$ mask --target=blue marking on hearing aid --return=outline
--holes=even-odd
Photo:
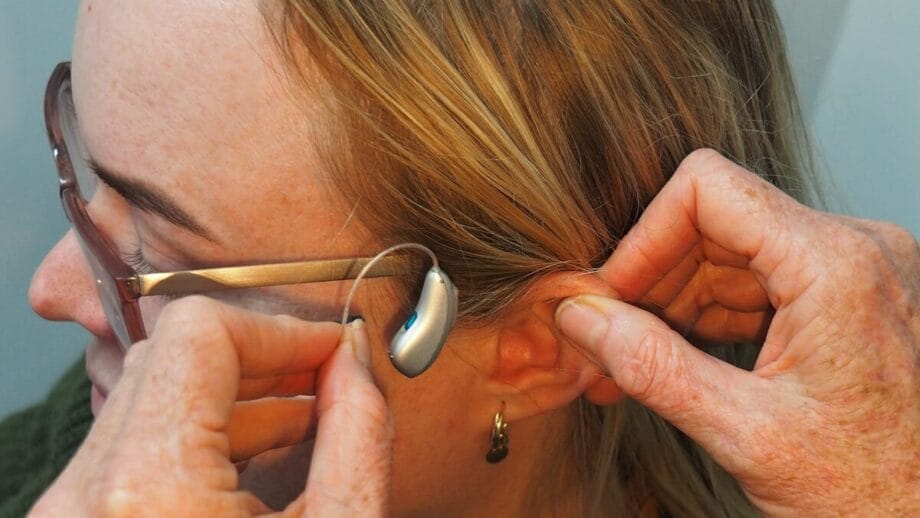
[[[414,311],[407,320],[404,326],[404,329],[407,330],[413,325],[417,318],[417,312]]]

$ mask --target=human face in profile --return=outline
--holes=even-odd
[[[106,240],[138,270],[169,271],[236,264],[251,264],[372,255],[383,246],[350,215],[352,206],[331,188],[312,146],[324,128],[310,106],[294,102],[275,47],[256,2],[120,2],[99,0],[81,5],[72,65],[73,109],[85,156],[75,157],[94,164],[101,180],[86,210]],[[468,412],[463,382],[454,382],[470,365],[450,359],[439,361],[432,373],[410,385],[391,368],[385,354],[386,324],[404,319],[398,304],[367,304],[389,290],[374,288],[389,281],[372,281],[358,296],[353,310],[367,318],[374,351],[373,371],[398,419],[396,465],[411,467],[396,471],[394,493],[413,493],[402,489],[452,483],[435,474],[452,473],[448,468],[457,449],[440,452],[430,446],[434,432],[442,443],[463,444],[478,461],[481,447],[468,439],[476,434],[456,425]],[[35,275],[30,295],[34,309],[46,319],[76,321],[93,335],[86,356],[87,372],[93,384],[92,409],[98,413],[121,374],[124,351],[100,301],[93,273],[72,230],[50,252]],[[238,304],[258,311],[291,313],[315,320],[337,319],[346,290],[341,282],[318,285],[291,286],[241,295],[221,295]],[[267,453],[253,460],[240,479],[269,501],[280,501],[300,488],[307,471],[305,456],[294,450]],[[152,328],[164,300],[150,300],[142,305],[144,324]],[[163,206],[183,217],[169,217]],[[431,408],[418,413],[419,405]]]

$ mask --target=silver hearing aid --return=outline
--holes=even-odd
[[[347,321],[350,304],[358,284],[376,261],[395,251],[405,249],[414,249],[422,251],[431,257],[432,265],[426,274],[418,303],[405,322],[391,339],[389,350],[390,361],[398,371],[409,378],[417,376],[429,368],[438,356],[456,320],[458,293],[447,274],[439,268],[437,259],[433,252],[425,246],[414,243],[405,243],[388,248],[369,261],[356,278],[346,301],[342,319],[343,323]]]

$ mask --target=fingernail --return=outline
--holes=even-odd
[[[358,362],[362,364],[365,368],[370,368],[370,349],[364,319],[357,317],[348,323],[349,333],[349,337],[354,355]]]
[[[564,300],[558,307],[556,313],[556,319],[557,325],[561,332],[577,344],[593,348],[606,335],[609,325],[609,317],[586,299],[595,298],[590,296],[580,296]]]

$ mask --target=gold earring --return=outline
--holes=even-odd
[[[486,456],[486,461],[492,464],[498,463],[505,459],[508,453],[508,438],[506,430],[507,424],[503,419],[504,401],[502,404],[502,410],[495,414],[493,428],[491,434],[490,448]]]

